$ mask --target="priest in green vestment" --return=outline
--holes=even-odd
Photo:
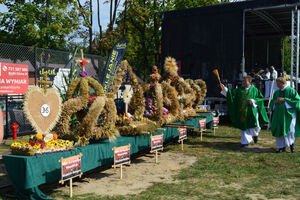
[[[290,147],[291,152],[294,153],[294,147],[295,137],[300,137],[300,97],[296,90],[291,87],[287,85],[285,78],[281,77],[276,79],[276,83],[279,89],[274,93],[273,98],[270,104],[270,107],[273,111],[271,126],[271,131],[273,136],[276,137],[276,143],[277,153],[285,152],[286,147]]]
[[[269,122],[269,121],[264,105],[264,98],[260,91],[256,87],[251,84],[252,80],[251,76],[245,76],[243,80],[243,86],[232,90],[227,89],[223,84],[220,84],[222,91],[220,93],[227,97],[227,104],[230,117],[234,127],[241,129],[241,141],[242,147],[248,146],[253,140],[256,144],[258,140],[258,135],[263,125]]]

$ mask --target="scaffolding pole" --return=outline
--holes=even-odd
[[[243,10],[243,33],[242,37],[243,35],[242,40],[242,52],[243,50],[242,55],[242,73],[244,76],[245,70],[245,12],[247,11]]]
[[[299,69],[299,26],[300,14],[298,8],[299,7],[296,7],[297,17],[297,21],[296,25],[297,29],[297,35],[296,40],[297,38],[296,47],[296,82],[295,87],[296,85],[296,89],[298,92],[298,85]]]
[[[294,19],[295,11],[293,8],[291,15],[292,13],[291,20],[292,20],[291,25],[291,85],[293,88],[293,75],[294,59],[294,22],[295,24]]]
[[[298,91],[299,71],[299,41],[300,29],[299,31],[300,13],[298,7],[299,6],[295,6],[295,9],[292,10],[291,32],[291,86],[294,86],[297,91]]]

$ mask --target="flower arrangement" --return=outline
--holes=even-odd
[[[12,152],[12,154],[21,155],[25,155],[29,156],[48,153],[52,152],[63,151],[71,149],[73,146],[73,142],[72,142],[68,140],[64,140],[58,139],[58,137],[56,133],[43,135],[39,133],[36,133],[38,134],[32,136],[29,141],[30,142],[16,142],[12,143],[10,147]]]
[[[125,114],[121,115],[123,114],[120,114],[117,119],[117,125],[120,126],[127,126],[129,125],[132,120],[133,122],[133,118]]]

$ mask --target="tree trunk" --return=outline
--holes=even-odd
[[[93,37],[92,29],[93,21],[93,15],[92,4],[92,0],[89,1],[90,5],[90,14],[91,12],[90,17],[89,29],[88,27],[89,31],[89,53],[92,53],[92,49]]]
[[[110,24],[112,21],[112,16],[113,4],[113,0],[110,0]]]
[[[157,15],[155,12],[154,17],[154,39],[156,52],[154,56],[155,56],[155,65],[158,66],[159,62],[159,41],[158,30],[159,32],[158,28]],[[157,0],[154,0],[154,9],[158,8],[157,7]]]
[[[100,21],[100,5],[99,0],[97,0],[97,5],[98,9],[97,10],[98,20],[99,32],[100,36],[100,40],[101,40],[103,36],[102,33],[102,27]]]
[[[46,27],[50,26],[49,25],[50,15],[48,11],[49,7],[49,0],[46,0],[46,9],[47,7],[46,12]],[[46,34],[47,43],[47,47],[45,48],[52,48],[54,47],[50,47],[49,40],[50,42],[50,38],[48,32]]]
[[[125,0],[124,5],[124,21],[123,34],[123,38],[125,38],[126,34],[126,24],[127,10],[127,0]]]
[[[143,22],[143,26],[142,39],[143,37],[142,43],[143,55],[144,53],[143,58],[143,63],[144,67],[143,65],[144,71],[144,80],[146,80],[147,72],[146,70],[148,67],[147,55],[146,44],[145,38],[146,32],[146,24],[147,23]],[[146,5],[145,4],[146,4],[145,0],[144,0],[144,9]]]
[[[112,24],[111,27],[113,31],[113,27],[116,20],[116,14],[118,6],[118,0],[115,0],[114,4],[115,2],[113,14]]]

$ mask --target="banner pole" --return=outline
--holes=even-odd
[[[156,163],[158,163],[158,151],[155,151],[156,155]]]

